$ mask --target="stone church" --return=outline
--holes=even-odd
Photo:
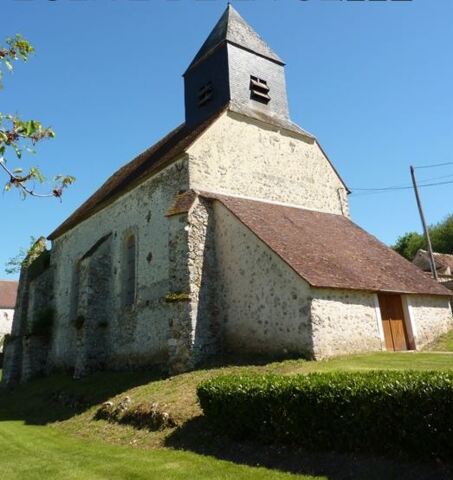
[[[316,138],[290,120],[283,62],[230,4],[184,73],[185,122],[115,173],[62,224],[50,234],[51,250],[42,247],[35,260],[22,270],[13,330],[6,347],[4,382],[22,381],[58,369],[70,370],[77,377],[102,368],[143,368],[160,363],[174,373],[193,368],[214,354],[296,356],[318,359],[341,354],[369,351],[419,349],[453,326],[448,290],[349,220],[347,187]]]

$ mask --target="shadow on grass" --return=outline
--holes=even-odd
[[[199,416],[187,422],[175,430],[167,437],[165,445],[170,448],[189,451],[244,465],[262,467],[290,473],[317,476],[323,476],[330,480],[387,480],[391,479],[406,480],[445,480],[453,478],[453,466],[439,463],[422,463],[376,456],[357,454],[345,454],[330,452],[312,452],[294,446],[270,445],[261,445],[250,442],[238,442],[212,432],[204,416]]]
[[[71,376],[62,374],[34,380],[24,385],[18,385],[14,387],[0,389],[0,421],[13,420],[21,420],[28,424],[37,425],[45,425],[53,422],[66,420],[132,388],[165,378],[160,370],[151,371],[133,372],[129,371],[119,372],[100,372],[75,381]]]

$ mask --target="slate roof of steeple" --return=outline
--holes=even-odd
[[[192,61],[187,70],[189,70],[201,60],[209,55],[220,45],[226,42],[233,44],[283,65],[284,63],[280,58],[239,14],[230,3],[227,8]]]

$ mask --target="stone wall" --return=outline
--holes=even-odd
[[[311,316],[313,335],[313,352],[316,359],[345,354],[382,350],[383,346],[380,333],[379,318],[376,313],[376,294],[349,290],[323,289],[312,288]]]
[[[219,317],[220,307],[217,296],[218,288],[217,250],[215,242],[215,217],[211,200],[198,198],[190,211],[188,218],[189,230],[188,240],[189,250],[189,256],[188,260],[189,266],[191,301],[191,322],[193,334],[193,357],[195,365],[200,362],[221,351],[222,347],[222,324]]]
[[[25,331],[22,340],[22,351],[23,349],[22,368],[20,381],[24,382],[46,373],[48,365],[48,357],[54,321],[53,274],[53,268],[47,268],[37,276],[30,282],[29,291],[29,301]]]
[[[169,219],[170,225],[170,243],[169,250],[171,257],[170,291],[168,302],[172,312],[172,318],[170,324],[169,355],[170,372],[174,373],[184,371],[194,367],[221,350],[221,326],[218,321],[216,259],[214,235],[214,219],[211,202],[204,199],[197,198],[189,211],[171,215]]]
[[[188,262],[188,235],[187,212],[168,217],[169,227],[169,241],[168,245],[169,257],[169,282],[168,291],[166,296],[167,308],[170,314],[169,325],[168,354],[169,369],[171,373],[178,373],[192,368],[193,364],[192,350],[193,344],[193,332],[191,316],[190,276]]]
[[[49,253],[46,248],[46,241],[42,236],[31,248],[25,259],[20,275],[16,305],[10,337],[4,346],[4,357],[2,377],[2,383],[9,384],[27,380],[33,376],[41,374],[46,370],[52,324],[52,317],[47,324],[47,330],[43,332],[41,315],[53,316],[53,271],[49,266]],[[38,329],[34,326],[39,320],[42,326]]]
[[[80,281],[79,279],[80,291],[78,305],[75,306],[74,317],[76,333],[76,346],[77,350],[74,371],[74,377],[80,377],[92,372],[106,368],[111,355],[108,335],[111,322],[114,317],[111,298],[112,284],[112,257],[111,253],[112,235],[107,235],[89,252],[80,260],[79,269]]]
[[[413,333],[415,344],[417,350],[421,349],[428,344],[434,341],[438,337],[452,328],[453,328],[453,319],[450,306],[450,298],[447,297],[407,295],[406,297],[409,313],[411,320]]]
[[[79,365],[87,364],[80,352],[86,349],[85,345],[92,336],[102,343],[108,351],[108,368],[123,368],[167,362],[171,310],[164,297],[171,291],[170,280],[172,261],[169,255],[169,232],[170,224],[165,214],[178,191],[188,189],[187,160],[182,158],[99,212],[95,214],[54,241],[51,261],[55,268],[55,305],[57,322],[51,354],[51,361],[54,368],[74,368],[77,364],[77,371],[85,369]],[[90,288],[88,272],[85,288],[81,286],[80,292],[88,292],[89,299],[79,298],[80,304],[93,309],[97,301],[108,314],[103,322],[102,340],[92,332],[88,336],[77,328],[71,314],[72,308],[74,273],[78,263],[102,238],[110,235],[109,260],[94,276],[99,276],[101,269],[109,279],[108,287],[97,292],[94,284]],[[134,305],[126,308],[122,304],[124,257],[124,244],[132,231],[136,237],[136,297]],[[89,263],[93,266],[93,258]]]
[[[189,159],[190,187],[194,189],[248,197],[291,204],[309,209],[349,216],[346,192],[344,186],[316,142],[307,137],[279,129],[233,112],[226,112],[188,149]]]
[[[223,326],[223,344],[225,352],[233,352],[240,355],[248,353],[280,356],[291,354],[303,355],[308,357],[312,355],[312,336],[310,318],[310,310],[311,294],[309,285],[217,201],[214,205],[215,219],[215,240],[218,260],[217,301],[219,319]]]

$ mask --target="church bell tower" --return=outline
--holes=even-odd
[[[241,109],[250,110],[257,114],[289,121],[284,63],[263,40],[245,21],[233,7],[229,4],[218,22],[190,64],[184,75],[185,99],[185,116],[187,125],[195,125],[230,103]]]

